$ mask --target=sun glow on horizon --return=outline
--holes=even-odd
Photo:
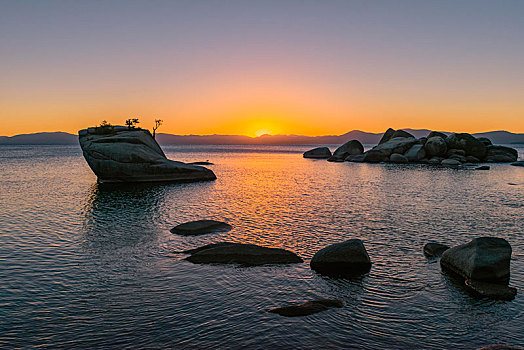
[[[256,131],[255,134],[256,137],[259,137],[263,135],[270,135],[273,133],[270,130],[266,129],[260,129]]]

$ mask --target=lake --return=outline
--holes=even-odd
[[[492,343],[524,344],[524,169],[506,164],[493,164],[489,172],[413,165],[341,163],[304,159],[301,154],[314,146],[163,146],[169,159],[188,161],[209,160],[218,179],[212,182],[168,185],[131,185],[99,187],[78,146],[0,146],[0,348],[261,348],[452,349],[473,349]],[[504,237],[513,247],[510,284],[520,290],[513,301],[493,301],[466,294],[461,284],[441,272],[438,259],[427,259],[421,250],[425,243],[433,241],[455,246],[481,236]],[[306,260],[303,264],[251,267],[228,265],[195,265],[183,260],[182,250],[218,241],[245,242],[291,250]],[[321,247],[352,238],[362,239],[373,263],[370,273],[354,280],[326,278],[309,269],[309,260]],[[343,299],[345,306],[305,317],[286,318],[266,311],[271,308],[316,298]],[[180,222],[208,218],[229,222],[235,228],[228,232],[192,237],[177,236],[168,231]],[[518,158],[524,158],[522,146]]]

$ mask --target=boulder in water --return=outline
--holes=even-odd
[[[507,286],[510,276],[510,262],[512,250],[511,246],[505,239],[492,237],[482,237],[471,240],[471,242],[454,247],[447,250],[443,253],[440,262],[442,269],[452,272],[466,279],[483,282],[503,284]]]
[[[509,147],[501,146],[495,146],[491,145],[487,147],[487,152],[486,161],[489,162],[499,163],[500,162],[513,162],[517,161],[518,155],[517,150]]]
[[[425,158],[426,154],[424,147],[422,144],[414,144],[404,155],[410,163],[411,162],[418,162],[424,158]]]
[[[485,145],[480,141],[473,136],[469,134],[465,133],[455,133],[448,136],[445,141],[447,145],[448,149],[460,149],[465,151],[467,153],[464,155],[470,155],[475,157],[479,159],[484,159],[486,155],[487,150]]]
[[[320,147],[309,150],[303,153],[303,157],[305,158],[324,159],[331,157],[331,152],[328,147]]]
[[[232,226],[224,222],[213,220],[198,220],[184,223],[176,226],[170,230],[173,233],[181,235],[188,236],[198,235],[216,232],[222,232],[231,230]]]
[[[492,144],[491,140],[485,137],[478,137],[480,138],[476,138],[486,146],[492,145]]]
[[[388,156],[382,152],[381,151],[373,150],[369,150],[363,154],[364,156],[363,160],[364,162],[375,163],[386,161],[388,160]]]
[[[437,136],[433,136],[433,137],[428,138],[427,142],[425,143],[424,148],[425,149],[427,154],[432,157],[435,156],[443,156],[445,155],[447,150],[447,146],[445,140],[441,137]]]
[[[83,129],[79,131],[79,141],[84,157],[100,183],[139,182],[187,182],[209,180],[215,180],[216,176],[211,170],[200,166],[169,160],[148,130],[136,128],[131,128],[120,126]]]
[[[408,158],[405,156],[397,153],[393,153],[390,157],[390,162],[399,164],[403,164],[408,163]]]
[[[290,317],[305,316],[327,310],[332,307],[342,308],[344,304],[341,300],[333,299],[316,299],[301,304],[281,307],[269,310],[269,312],[278,314],[282,316]]]
[[[344,242],[330,245],[317,252],[313,257],[310,263],[311,268],[321,274],[337,276],[347,276],[349,277],[358,276],[368,272],[371,267],[371,262],[367,252],[361,240],[357,239],[351,239]]]
[[[252,244],[232,243],[209,245],[195,249],[193,254],[185,259],[189,261],[198,264],[238,264],[246,266],[254,266],[268,264],[279,264],[300,263],[304,261],[294,253],[283,249],[264,247]]]
[[[368,152],[373,151],[379,151],[383,153],[387,157],[394,153],[404,154],[407,151],[414,145],[418,143],[417,139],[410,137],[408,138],[403,137],[399,138],[394,138],[388,141],[378,145],[374,147]]]
[[[363,154],[364,150],[364,148],[362,144],[357,140],[350,140],[336,149],[333,154],[333,156],[329,159],[327,160],[332,161],[340,160],[344,161],[348,156],[353,155],[358,155]]]

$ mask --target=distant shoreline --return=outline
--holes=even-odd
[[[352,130],[344,134],[338,135],[314,136],[290,135],[264,135],[257,137],[253,137],[238,135],[177,135],[161,133],[157,133],[157,140],[160,145],[280,145],[338,145],[346,142],[352,139],[358,140],[363,144],[377,144],[384,133],[373,133],[356,130]],[[41,132],[43,133],[22,134],[9,137],[5,136],[0,136],[0,145],[74,145],[78,144],[78,135],[64,132]],[[474,133],[473,136],[478,137],[486,137],[498,144],[508,144],[513,145],[524,144],[524,133],[514,133],[506,131],[489,131],[491,132]],[[425,136],[432,130],[422,129],[403,129],[418,138]],[[445,132],[447,135],[451,132]]]

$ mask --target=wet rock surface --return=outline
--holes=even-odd
[[[445,251],[451,247],[448,246],[443,244],[430,242],[426,244],[423,248],[423,250],[424,254],[428,257],[440,257],[444,251]]]
[[[330,308],[334,307],[339,308],[343,307],[344,303],[340,300],[334,299],[316,299],[300,304],[281,307],[271,309],[269,312],[278,314],[282,316],[290,317],[294,317],[305,316],[328,310]]]
[[[351,239],[344,242],[333,244],[322,249],[314,255],[310,263],[311,268],[321,274],[336,276],[343,276],[352,277],[361,275],[367,273],[371,267],[371,262],[368,254],[361,240],[357,239]]]

